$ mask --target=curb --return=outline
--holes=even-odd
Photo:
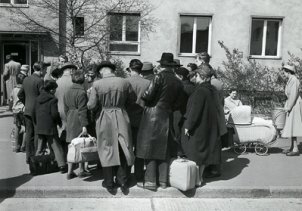
[[[3,112],[5,113],[0,113],[0,118],[11,117],[13,116],[13,113],[9,113]]]
[[[99,187],[73,186],[69,187],[51,186],[49,187],[20,187],[16,189],[10,188],[0,189],[0,198],[6,198],[10,197],[17,198],[302,198],[302,186],[294,187],[293,186],[287,187],[217,187],[199,188],[184,192],[178,190],[174,188],[160,189],[156,192],[143,189],[137,187],[133,187],[129,190],[129,194],[125,195],[118,190],[116,195],[112,195],[107,192],[105,188]]]

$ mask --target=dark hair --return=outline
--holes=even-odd
[[[84,71],[81,69],[76,69],[78,70],[74,70],[72,73],[72,82],[78,84],[83,84],[85,80]]]
[[[129,64],[129,66],[132,70],[137,72],[141,72],[143,65],[143,64],[140,60],[136,59],[132,59]]]
[[[42,62],[35,62],[33,66],[33,70],[36,71],[41,71],[42,69]]]
[[[184,67],[180,67],[175,69],[175,73],[178,75],[181,75],[183,78],[183,80],[188,80],[189,78],[188,79],[189,71]]]
[[[210,61],[210,57],[211,58],[209,54],[206,52],[200,52],[202,53],[198,53],[197,56],[198,59],[203,60],[207,63],[211,62]]]
[[[16,77],[16,83],[18,84],[22,84],[24,79],[26,76],[24,74],[20,73],[18,73]]]
[[[186,66],[189,67],[190,67],[192,71],[196,70],[197,69],[197,65],[194,63],[190,63]]]
[[[229,89],[229,93],[232,93],[230,92],[236,91],[237,93],[237,87],[230,87]]]
[[[58,87],[57,83],[53,80],[47,80],[44,82],[44,86],[43,88],[46,92],[50,92],[48,91],[53,90],[57,88]]]

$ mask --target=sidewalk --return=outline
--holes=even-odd
[[[4,134],[0,139],[0,165],[2,170],[0,173],[0,198],[18,197],[23,198],[96,198],[128,197],[133,198],[205,198],[302,198],[302,155],[297,157],[287,157],[280,152],[289,146],[289,141],[285,139],[280,139],[271,147],[267,156],[258,156],[252,151],[242,155],[235,154],[231,149],[223,151],[222,176],[216,179],[209,179],[205,180],[206,184],[203,187],[186,192],[182,192],[174,188],[168,188],[164,190],[159,188],[157,192],[146,190],[133,186],[127,195],[123,195],[119,189],[115,196],[109,194],[101,185],[102,181],[101,169],[93,169],[93,175],[84,179],[75,178],[68,181],[65,174],[55,173],[33,177],[29,175],[28,167],[25,163],[25,153],[13,153],[10,146],[8,129],[3,128],[2,124],[12,126],[12,118],[2,118],[0,121],[0,133]]]
[[[0,106],[0,118],[9,117],[9,116],[13,116],[13,113],[10,111],[8,111],[8,106]]]

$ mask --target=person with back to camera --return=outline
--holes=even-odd
[[[291,139],[291,145],[289,149],[282,152],[289,156],[300,156],[299,150],[297,144],[297,137],[302,137],[302,100],[299,94],[300,83],[296,75],[296,71],[294,66],[286,65],[282,69],[285,77],[288,79],[285,89],[285,93],[287,97],[287,99],[285,104],[284,109],[287,113],[284,127],[282,133],[282,137]]]
[[[83,85],[85,79],[83,70],[79,69],[73,71],[71,76],[73,84],[69,89],[64,96],[64,111],[66,115],[66,142],[70,143],[72,140],[80,135],[87,135],[87,127],[89,123],[88,120],[88,113],[87,104],[88,100],[86,92]],[[68,167],[67,180],[71,179],[77,176],[80,178],[92,175],[90,173],[85,171],[84,163],[79,163],[80,173],[77,175],[73,172],[73,163],[68,163]]]

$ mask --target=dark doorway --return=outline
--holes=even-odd
[[[15,61],[20,62],[22,64],[28,64],[28,55],[27,57],[28,44],[26,43],[19,43],[17,44],[4,44],[4,51],[5,63],[7,62],[6,60],[6,56],[9,55],[14,55]]]

